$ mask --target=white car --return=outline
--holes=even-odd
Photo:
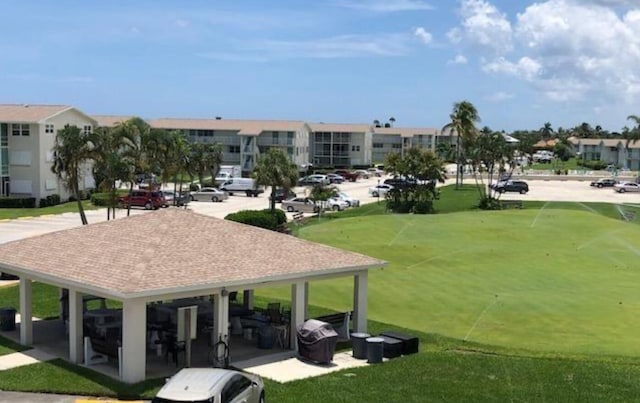
[[[349,207],[349,206],[347,202],[337,197],[333,198],[329,198],[327,201],[327,207],[334,211],[340,211],[344,210]]]
[[[365,179],[369,179],[370,173],[366,170],[355,170],[357,171],[353,171],[357,174],[362,178]]]
[[[385,184],[380,184],[369,188],[369,195],[373,197],[384,197],[392,188],[393,190],[393,186]]]
[[[345,193],[344,192],[340,192],[337,197],[347,203],[348,207],[358,207],[360,204],[360,200],[351,197]]]
[[[636,183],[632,182],[623,182],[614,185],[614,190],[619,193],[632,192],[640,192],[640,185]]]
[[[367,170],[370,176],[381,177],[383,174],[385,172],[377,168],[368,168]]]
[[[204,201],[221,202],[224,200],[228,199],[228,193],[215,188],[206,187],[199,190],[200,191],[191,192],[190,197],[192,201]]]

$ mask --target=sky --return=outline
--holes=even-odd
[[[586,122],[615,132],[630,124],[625,117],[640,114],[640,0],[293,0],[177,1],[152,0],[68,1],[2,0],[4,20],[0,26],[0,103],[68,104],[90,114],[135,115],[147,118],[172,117],[186,118],[287,119],[314,122],[370,123],[376,119],[383,122],[394,116],[398,127],[441,127],[447,123],[454,103],[467,99],[477,107],[482,125],[497,130],[538,129],[546,122],[565,129]]]

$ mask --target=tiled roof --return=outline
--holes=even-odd
[[[244,120],[214,119],[182,119],[162,118],[148,121],[150,125],[155,128],[173,130],[183,129],[206,130],[222,130],[237,131],[242,135],[258,135],[265,131],[290,131],[295,132],[303,129],[305,122],[301,121],[271,120]]]
[[[92,118],[97,121],[99,126],[104,127],[115,127],[119,123],[123,123],[134,117],[132,116],[125,116],[103,115],[91,115]]]
[[[169,208],[158,211],[37,236],[0,245],[0,267],[11,273],[11,267],[18,275],[48,280],[55,284],[75,285],[121,299],[139,296],[159,296],[173,292],[207,290],[227,286],[266,284],[270,281],[304,280],[309,277],[384,266],[386,262],[363,255],[306,241],[292,236],[215,218],[176,208]]]
[[[583,138],[579,139],[580,144],[585,145],[600,145],[602,141],[602,139],[586,138]]]
[[[37,123],[47,118],[71,108],[70,106],[60,105],[38,105],[16,104],[0,104],[0,122],[33,123]]]
[[[435,135],[439,134],[439,130],[434,128],[414,128],[394,127],[389,128],[374,128],[374,133],[378,134],[389,135],[399,135],[402,137],[412,137],[416,135]]]
[[[356,133],[362,133],[371,132],[373,128],[373,125],[363,124],[351,124],[329,123],[308,123],[311,128],[312,132],[330,132],[347,133],[351,132]]]

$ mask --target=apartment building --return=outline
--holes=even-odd
[[[0,104],[0,195],[5,196],[23,196],[34,197],[38,200],[52,194],[58,194],[64,199],[69,197],[69,193],[58,181],[51,169],[53,162],[53,148],[57,131],[68,125],[74,125],[85,131],[92,131],[97,124],[95,120],[74,107],[62,105],[40,105]],[[80,185],[81,189],[93,188],[95,184],[89,167],[85,167]]]
[[[389,127],[374,127],[372,146],[372,156],[373,162],[380,163],[384,162],[387,155],[393,152],[403,155],[406,150],[412,147],[423,148],[434,152],[438,143],[443,142],[451,143],[450,136],[448,133],[444,134],[439,130],[434,128],[411,128]]]
[[[622,139],[604,139],[582,138],[573,137],[569,139],[573,145],[573,149],[577,156],[586,161],[599,160],[635,171],[640,171],[640,142],[630,143],[627,151],[626,140]]]
[[[244,175],[249,175],[253,170],[257,162],[259,155],[274,147],[282,149],[301,169],[305,168],[309,161],[309,139],[310,127],[303,121],[204,119],[182,119],[164,118],[147,121],[151,127],[160,129],[181,131],[189,141],[203,143],[217,143],[223,146],[223,165],[240,165]]]
[[[321,167],[331,166],[332,167],[347,167],[365,165],[370,165],[372,162],[372,137],[373,129],[371,125],[363,124],[310,123],[311,133],[310,137],[311,161],[314,166]]]

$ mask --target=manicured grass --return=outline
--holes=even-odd
[[[571,158],[565,162],[555,160],[550,163],[533,163],[525,168],[527,169],[538,170],[546,170],[555,171],[556,169],[567,170],[590,170],[592,169],[587,169],[578,165],[578,160],[575,158]]]
[[[60,214],[68,212],[78,212],[77,206],[77,202],[70,202],[50,207],[26,209],[10,208],[0,208],[0,219],[13,219],[23,217],[33,217],[52,214]],[[82,202],[85,210],[93,210],[99,208],[94,206],[87,200]]]

